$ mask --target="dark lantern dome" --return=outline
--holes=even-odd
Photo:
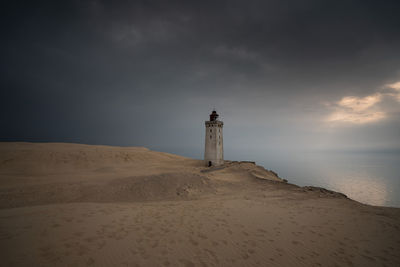
[[[210,115],[210,121],[216,121],[217,120],[219,116],[215,110],[214,109]]]

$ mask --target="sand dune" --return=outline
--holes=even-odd
[[[0,246],[2,265],[7,266],[400,266],[400,209],[377,207],[360,204],[339,193],[312,187],[303,188],[283,182],[275,173],[249,162],[228,162],[222,167],[206,168],[201,161],[170,154],[152,151],[145,148],[136,148],[54,143],[0,143]]]

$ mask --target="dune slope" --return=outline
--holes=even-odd
[[[227,162],[223,167],[205,168],[202,161],[136,147],[118,147],[55,143],[40,144],[24,143],[0,143],[0,248],[3,266],[219,266],[400,266],[400,210],[395,208],[376,207],[360,204],[339,193],[313,187],[302,188],[282,181],[276,174],[250,162]]]

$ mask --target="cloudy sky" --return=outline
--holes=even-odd
[[[0,141],[52,141],[131,146],[139,146],[201,158],[204,144],[204,122],[215,107],[224,122],[224,141],[226,156],[231,158],[236,151],[375,150],[400,149],[400,1],[376,1],[266,0],[262,1],[48,1],[13,2],[2,7],[1,25],[0,60]]]

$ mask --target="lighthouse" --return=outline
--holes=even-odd
[[[205,121],[205,126],[206,130],[205,135],[205,146],[204,159],[206,166],[216,166],[224,164],[223,149],[223,122],[218,120],[219,115],[214,109],[210,115],[209,121]]]

